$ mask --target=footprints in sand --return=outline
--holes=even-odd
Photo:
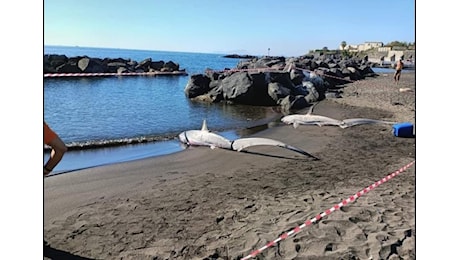
[[[379,177],[382,171],[379,164],[364,162],[369,168],[347,168],[346,162],[357,154],[345,149],[339,156],[319,162],[296,163],[286,162],[269,169],[250,168],[237,172],[231,176],[221,176],[213,171],[196,176],[191,176],[176,171],[164,175],[161,183],[149,184],[150,190],[139,193],[134,192],[123,197],[100,197],[47,226],[45,230],[45,240],[55,247],[77,255],[100,259],[144,259],[148,258],[169,259],[238,259],[300,225],[368,185]],[[371,192],[304,229],[292,238],[286,239],[260,254],[262,259],[394,259],[396,254],[404,259],[415,259],[414,191],[400,183],[412,183],[413,172],[406,177],[402,175],[384,187]]]

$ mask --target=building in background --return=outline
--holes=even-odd
[[[383,42],[364,42],[366,43],[356,45],[352,45],[348,44],[343,47],[342,45],[339,46],[339,50],[345,50],[351,52],[357,52],[369,50],[371,49],[383,47]]]

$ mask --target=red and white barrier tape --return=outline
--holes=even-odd
[[[99,77],[106,76],[135,76],[144,75],[148,76],[165,75],[185,75],[188,73],[184,72],[128,72],[126,73],[50,73],[44,74],[44,77],[94,77],[101,76]]]
[[[205,71],[220,73],[229,72],[249,72],[254,71],[258,72],[279,71],[283,71],[284,68],[254,68],[252,69],[238,69],[218,70],[211,70],[209,69]],[[291,67],[294,69],[300,70],[308,72],[313,72],[321,76],[333,78],[340,80],[342,80],[347,81],[352,83],[355,82],[355,81],[344,78],[334,76],[321,73],[322,74],[320,74],[315,71],[313,71],[306,69],[295,67]]]
[[[276,239],[268,243],[264,246],[252,252],[240,260],[245,260],[254,257],[260,253],[264,250],[270,247],[292,235],[297,234],[302,229],[318,221],[322,218],[341,208],[343,206],[355,200],[366,193],[391,179],[406,170],[413,165],[416,161],[412,161],[412,162],[403,167],[371,185],[346,199],[320,214],[319,214],[310,220],[308,220],[301,225],[282,235]]]
[[[44,78],[65,77],[97,77],[118,76],[140,76],[145,75],[145,76],[168,75],[188,75],[184,72],[128,72],[126,73],[48,73],[44,74]],[[254,71],[258,72],[277,71],[282,71],[284,68],[255,68],[253,69],[240,69],[218,70],[205,70],[207,71],[219,73],[230,72],[242,72],[244,71],[249,72]],[[324,74],[320,74],[323,76],[351,82],[355,82],[344,78],[337,77],[330,75]],[[305,69],[294,67],[294,69],[303,70],[303,71],[312,72],[312,71]]]
[[[218,70],[214,70],[208,69],[205,71],[210,72],[222,73],[229,72],[249,72],[254,71],[258,72],[277,71],[281,71],[284,69],[282,68],[254,68],[250,69],[234,69]]]

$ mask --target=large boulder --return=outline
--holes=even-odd
[[[305,98],[305,96],[299,95],[296,96],[290,95],[288,97],[287,95],[284,99],[283,98],[279,104],[283,113],[289,113],[289,111],[302,109],[309,106],[310,105]]]
[[[122,67],[127,68],[127,64],[125,62],[121,62],[117,61],[115,62],[111,62],[107,63],[107,71],[105,72],[112,73],[116,73],[118,72],[118,68]]]
[[[135,66],[135,70],[138,71],[148,72],[150,70],[150,66],[152,62],[152,59],[150,58],[146,58],[140,62]]]
[[[266,81],[264,73],[254,73],[250,74],[246,72],[236,72],[222,80],[223,92],[223,98],[226,100],[232,101],[236,103],[252,105],[258,105],[265,106],[276,105],[276,102],[269,96],[268,91],[268,85]]]
[[[320,94],[317,89],[312,82],[305,81],[307,82],[303,82],[303,86],[307,89],[308,94],[304,96],[305,99],[307,103],[311,104],[321,100],[323,95]],[[325,97],[325,94],[324,95]]]
[[[222,80],[223,91],[224,99],[229,100],[235,100],[239,97],[244,95],[248,93],[252,83],[247,72],[236,72],[238,73],[234,73],[227,77]]]
[[[174,71],[178,71],[179,69],[179,64],[176,63],[172,61],[169,61],[165,63],[163,67],[162,71],[167,71],[171,72]]]
[[[286,88],[291,89],[293,89],[295,85],[293,83],[289,72],[269,72],[268,77],[269,82],[275,82],[279,83]]]
[[[361,74],[359,70],[360,69],[358,69],[354,67],[347,67],[346,69],[350,72],[349,74],[350,80],[354,81],[363,79],[364,78]]]
[[[270,82],[272,83],[268,83],[268,92],[269,96],[273,99],[275,103],[279,103],[279,101],[287,96],[291,93],[290,89],[289,89],[285,87],[280,83],[276,82]]]
[[[81,69],[80,69],[76,63],[66,63],[62,65],[57,67],[56,70],[57,73],[82,73]]]
[[[150,68],[156,71],[160,71],[163,67],[165,64],[165,62],[163,61],[152,61],[150,64]]]
[[[50,55],[44,55],[44,68],[48,70],[56,71],[56,68],[65,64],[68,60],[67,56],[63,55],[58,55],[52,54]]]
[[[292,84],[297,85],[301,84],[305,77],[305,76],[302,70],[296,69],[292,69],[290,72],[290,79],[292,83]]]
[[[101,59],[90,58],[88,57],[82,57],[78,62],[78,66],[83,73],[103,73],[107,70],[107,66],[103,63]]]
[[[210,90],[209,83],[211,82],[210,78],[205,75],[201,74],[195,74],[190,77],[190,78],[184,90],[185,94],[188,98],[194,98],[198,96],[202,95],[206,93]]]

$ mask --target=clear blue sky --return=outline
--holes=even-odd
[[[124,48],[129,49],[158,50],[215,53],[213,52],[265,55],[270,47],[270,55],[295,56],[303,55],[310,50],[324,48],[337,49],[342,41],[352,44],[359,44],[368,41],[377,41],[385,43],[396,41],[415,42],[415,0],[386,0],[320,1],[298,0],[279,1],[271,0],[237,0],[229,1],[207,0],[170,0],[166,1],[152,0],[44,0],[44,45],[53,45]]]

